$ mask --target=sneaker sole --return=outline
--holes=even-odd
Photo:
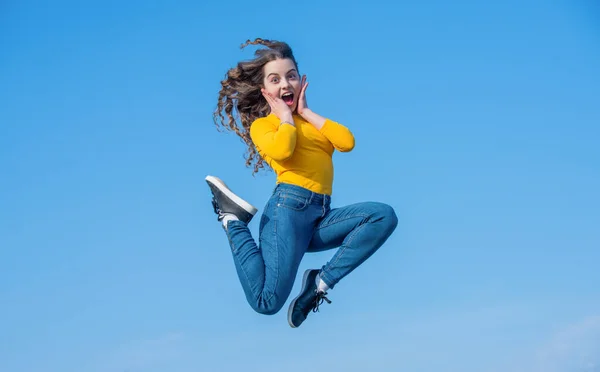
[[[288,324],[293,328],[297,328],[292,322],[292,313],[296,303],[300,296],[304,293],[304,289],[306,286],[308,278],[312,269],[307,269],[304,274],[301,289],[299,295],[294,298],[290,304],[288,310]]]
[[[208,176],[204,179],[213,185],[218,188],[218,189],[235,203],[241,207],[247,212],[253,216],[257,213],[258,209],[239,197],[230,190],[223,181],[216,177],[212,176]]]

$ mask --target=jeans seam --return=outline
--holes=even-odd
[[[292,211],[301,212],[305,211],[310,205],[310,203],[304,198],[301,200],[294,197],[293,196],[289,197],[290,200],[294,200],[305,204],[300,209],[292,207],[285,205],[285,200],[287,200],[289,196],[285,195],[280,195],[278,198],[277,206],[280,207],[288,209]]]
[[[279,267],[280,266],[279,259],[278,237],[277,226],[277,214],[278,208],[276,204],[273,213],[273,225],[274,223],[273,232],[274,248],[275,254],[274,252],[275,258],[275,277],[274,286],[272,292],[268,298],[263,298],[264,301],[267,302],[271,300],[275,294],[279,281],[279,276],[280,272]],[[266,284],[266,266],[265,268],[265,272],[263,288],[263,295],[264,293],[264,284]],[[263,257],[263,263],[264,261],[264,255]]]
[[[330,288],[333,288],[334,284],[332,284],[333,282],[328,274],[323,270],[321,270],[319,274],[319,278],[324,281],[326,285]]]
[[[366,226],[370,223],[370,217],[366,222],[360,225],[354,229],[348,234],[347,239],[348,237],[348,242],[342,244],[336,253],[335,256],[337,256],[335,261],[329,263],[327,266],[332,266],[338,263],[339,261],[342,257],[345,252],[346,249],[350,246],[353,241],[355,237],[362,228]],[[326,270],[322,270],[323,272]]]
[[[366,214],[356,214],[351,216],[342,218],[343,219],[337,219],[329,222],[329,223],[321,225],[320,225],[314,230],[320,230],[320,229],[328,227],[334,224],[348,220],[353,218],[360,217],[364,219],[369,219],[370,216]]]
[[[237,257],[238,248],[237,250],[235,244],[233,241],[230,237],[228,230],[226,234],[232,248],[232,253],[236,256],[236,260],[239,260],[239,257]],[[241,270],[244,274],[247,283],[250,283],[250,280],[246,271],[243,265],[239,265],[241,269]],[[255,292],[253,288],[251,286],[252,293],[254,297],[255,302],[258,302],[258,296]]]

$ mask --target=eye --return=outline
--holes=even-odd
[[[279,82],[279,78],[275,77],[271,79],[271,82],[275,84],[277,84]]]
[[[297,74],[293,73],[292,73],[287,77],[290,79],[295,79],[297,78]]]

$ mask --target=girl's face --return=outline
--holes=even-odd
[[[290,59],[278,59],[269,62],[263,67],[264,77],[263,83],[266,91],[274,96],[283,100],[290,108],[293,113],[296,109],[301,89],[301,80],[295,66],[294,62]]]

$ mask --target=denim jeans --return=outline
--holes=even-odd
[[[315,193],[299,186],[281,183],[277,185],[266,205],[260,220],[258,245],[245,223],[240,221],[229,221],[226,230],[238,275],[247,299],[252,308],[259,313],[273,315],[281,309],[289,296],[301,261],[305,253],[322,251],[338,247],[332,259],[321,268],[320,278],[331,288],[379,249],[396,228],[398,221],[395,212],[389,205],[376,202],[367,202],[354,204],[339,208],[330,209],[331,196]]]

